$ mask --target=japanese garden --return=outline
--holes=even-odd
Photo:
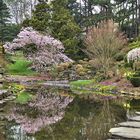
[[[113,140],[136,139],[140,140],[140,47],[140,0],[0,0],[0,140]]]

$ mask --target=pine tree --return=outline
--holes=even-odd
[[[10,15],[9,10],[7,6],[3,1],[4,0],[0,0],[0,40],[2,43],[7,40],[7,37],[9,33],[7,28],[7,24],[9,21]]]
[[[137,0],[114,0],[114,19],[118,24],[119,22],[119,25],[123,31],[125,31],[126,34],[127,32],[128,37],[136,37],[138,34],[139,25],[137,24],[139,24],[138,19],[139,16],[138,15],[139,10],[138,9],[138,5]]]
[[[23,24],[27,26],[31,26],[35,28],[34,29],[45,32],[49,32],[52,36],[58,39],[63,42],[64,45],[66,50],[65,53],[73,58],[77,56],[75,55],[79,49],[78,47],[79,39],[80,28],[76,23],[68,8],[68,1],[66,0],[56,0],[49,2],[48,2],[44,0],[40,0],[34,12],[33,11],[33,16],[31,20],[25,20]]]
[[[79,27],[74,20],[74,19],[70,12],[67,8],[68,1],[66,0],[56,0],[52,2],[52,6],[53,10],[54,11],[52,15],[52,19],[51,28],[55,37],[60,39],[64,44],[65,48],[66,46],[66,51],[67,55],[72,57],[73,58],[75,57],[78,50],[78,36],[80,32],[80,28]]]

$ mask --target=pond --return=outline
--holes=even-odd
[[[119,122],[126,121],[129,116],[133,116],[134,112],[140,110],[140,100],[124,98],[101,98],[85,96],[74,96],[71,92],[66,90],[38,89],[34,94],[38,93],[34,100],[27,104],[26,105],[18,104],[14,102],[10,102],[0,106],[0,140],[105,140],[110,137],[108,133],[110,128],[115,126]]]

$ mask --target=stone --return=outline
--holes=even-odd
[[[4,87],[3,86],[3,84],[0,84],[0,88]]]
[[[132,128],[122,127],[119,127],[115,128],[110,129],[110,131],[109,131],[112,135],[125,138],[132,139],[136,139],[140,140],[140,129],[138,128]]]
[[[3,78],[2,78],[0,79],[0,83],[2,83],[6,80]]]
[[[140,112],[134,112],[138,115],[140,115]]]
[[[4,77],[2,76],[4,75],[0,74],[0,79]]]
[[[4,68],[0,68],[0,74],[3,75],[5,70]]]
[[[129,120],[134,121],[139,121],[140,123],[140,116],[137,116],[129,118]]]
[[[128,127],[136,128],[140,128],[140,122],[130,121],[125,122],[119,123],[119,126]]]
[[[0,95],[7,93],[7,90],[0,90]]]

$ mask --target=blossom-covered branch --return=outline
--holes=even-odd
[[[132,50],[128,52],[127,57],[128,64],[130,61],[136,61],[140,60],[140,48],[134,48],[136,49],[132,49]]]
[[[23,54],[28,57],[27,58],[33,62],[33,66],[34,65],[36,70],[41,69],[49,65],[56,64],[63,62],[71,62],[73,61],[69,58],[63,53],[65,49],[64,48],[63,44],[58,40],[50,36],[51,35],[42,34],[37,31],[36,31],[31,27],[26,27],[28,28],[23,28],[19,34],[18,34],[16,39],[14,39],[12,43],[9,43],[9,42],[4,45],[5,50],[8,52],[10,52],[21,49],[25,51],[23,52],[27,52]],[[35,51],[33,51],[32,47],[30,50],[29,48],[32,43],[35,47]]]

